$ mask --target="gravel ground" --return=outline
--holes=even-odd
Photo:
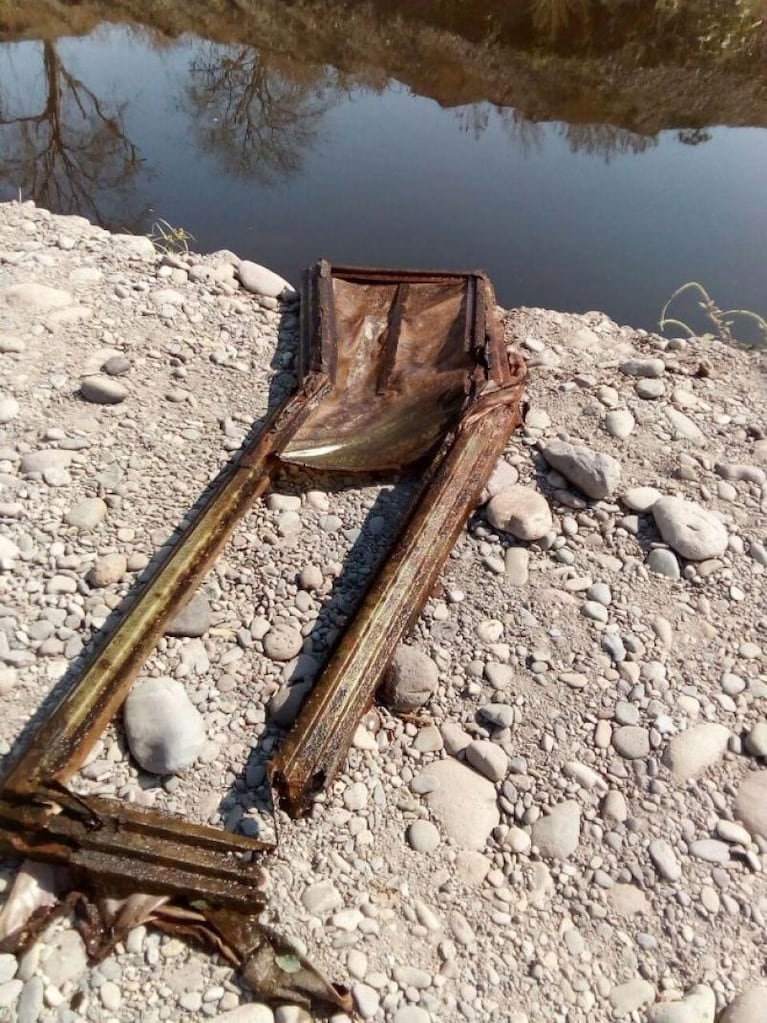
[[[351,981],[359,1018],[404,1023],[471,1020],[516,1023],[714,1023],[766,1023],[767,834],[767,358],[704,338],[665,340],[605,318],[519,308],[504,315],[508,344],[524,351],[530,366],[527,416],[490,483],[491,500],[473,516],[396,665],[386,696],[360,726],[344,772],[304,821],[279,820],[279,850],[268,862],[271,923],[301,942],[330,976]],[[0,755],[8,755],[35,714],[237,447],[255,420],[291,389],[297,305],[268,295],[282,286],[230,253],[159,255],[147,240],[112,235],[81,220],[10,202],[0,206]],[[77,786],[253,835],[275,833],[263,768],[400,520],[408,481],[361,487],[294,474],[246,517],[185,618],[157,647],[126,709],[126,721],[110,728],[77,779]],[[82,941],[65,916],[22,959],[0,954],[0,1018],[31,1023],[134,1020],[304,1023],[312,1017],[295,1006],[269,1010],[216,958],[143,926],[97,968],[87,967]],[[141,689],[167,700],[167,716],[142,714]],[[9,890],[15,865],[0,869],[0,891]]]

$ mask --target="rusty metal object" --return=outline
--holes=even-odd
[[[317,789],[329,783],[347,753],[354,730],[371,701],[397,644],[421,610],[445,560],[519,418],[525,363],[508,359],[495,320],[493,291],[486,275],[335,267],[323,261],[306,272],[302,298],[298,388],[257,430],[222,474],[191,522],[145,584],[136,591],[116,628],[98,644],[77,682],[38,729],[0,783],[0,850],[65,866],[89,896],[127,898],[131,909],[115,916],[103,941],[115,943],[139,913],[160,927],[203,940],[239,968],[265,998],[308,1004],[316,999],[348,1010],[349,993],[332,985],[292,948],[263,928],[257,918],[264,905],[264,876],[258,860],[272,848],[269,844],[103,798],[76,795],[66,787],[109,721],[119,712],[135,678],[171,620],[191,596],[241,518],[285,464],[299,464],[326,470],[369,474],[420,468],[419,486],[388,562],[375,580],[269,771],[274,785],[287,810],[301,813]]]

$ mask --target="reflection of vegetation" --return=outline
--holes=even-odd
[[[697,304],[713,326],[719,339],[732,344],[735,340],[732,329],[737,319],[744,319],[756,325],[761,344],[767,344],[767,319],[750,310],[737,309],[721,310],[707,291],[700,283],[692,281],[683,285],[674,292],[665,304],[660,317],[659,326],[662,331],[670,327],[680,328],[690,337],[697,336],[701,330],[695,330],[680,318],[667,316],[670,306],[682,295],[687,292],[696,293],[699,297]]]
[[[567,140],[572,152],[584,152],[588,154],[602,156],[608,164],[613,156],[624,154],[639,154],[657,145],[657,136],[642,135],[611,124],[562,124],[559,134]]]
[[[95,93],[65,67],[52,41],[42,44],[43,69],[46,93],[43,108],[35,113],[12,113],[0,107],[0,180],[23,194],[32,195],[39,204],[62,213],[80,213],[103,225],[116,224],[118,220],[110,211],[121,211],[120,226],[135,226],[136,218],[131,222],[124,215],[132,183],[141,167],[139,152],[124,132],[122,105],[109,111]]]
[[[219,157],[228,173],[257,180],[263,184],[281,181],[300,170],[303,152],[315,139],[319,120],[329,107],[331,102],[326,74],[320,71],[316,82],[301,82],[270,67],[259,53],[249,46],[226,49],[210,44],[192,65],[187,95],[203,150]]]

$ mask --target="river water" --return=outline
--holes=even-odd
[[[532,115],[509,103],[461,93],[461,86],[445,98],[444,67],[420,66],[407,85],[387,69],[361,74],[291,52],[289,62],[260,50],[257,37],[247,45],[218,43],[188,34],[164,42],[134,26],[103,23],[82,34],[5,42],[0,48],[0,196],[28,195],[55,210],[82,213],[111,227],[149,233],[157,220],[187,229],[201,251],[225,248],[268,265],[295,282],[301,268],[322,255],[343,263],[486,269],[503,305],[537,305],[570,311],[605,310],[620,322],[654,329],[665,300],[685,281],[699,280],[723,308],[740,307],[767,313],[767,127],[767,109],[747,110],[735,123],[700,123],[676,108],[640,131],[613,110],[579,112],[569,120],[571,94]],[[702,326],[689,299],[677,308],[695,326]],[[754,333],[747,320],[738,325],[745,340]]]

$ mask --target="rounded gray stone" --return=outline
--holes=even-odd
[[[206,741],[204,720],[189,698],[182,684],[171,677],[147,678],[136,685],[126,700],[123,718],[127,740],[133,757],[144,770],[157,775],[177,774],[190,766],[202,754]]]
[[[408,712],[423,706],[429,699],[436,689],[439,675],[437,665],[427,654],[415,647],[401,644],[397,648],[383,683],[381,694],[383,701],[394,710],[398,712]]]
[[[466,749],[466,758],[469,764],[494,783],[500,781],[508,774],[509,764],[508,756],[501,747],[488,740],[474,740]]]
[[[670,769],[672,774],[677,781],[686,781],[696,778],[720,759],[726,750],[730,735],[726,726],[715,723],[704,723],[677,734],[671,739],[664,755],[664,762]]]
[[[129,392],[126,386],[114,378],[104,375],[97,374],[83,379],[80,386],[80,392],[83,398],[92,403],[108,405],[122,403],[127,397]]]
[[[726,1007],[721,1016],[719,1023],[763,1023],[767,1017],[767,985],[760,984],[746,990],[741,993]]]
[[[492,830],[499,822],[500,818],[494,785],[474,771],[455,760],[447,759],[429,765],[428,772],[438,783],[436,788],[425,795],[424,800],[433,817],[437,820],[446,836],[462,849],[481,850],[485,845]]]
[[[614,729],[612,736],[612,743],[617,752],[626,759],[638,759],[649,755],[650,749],[649,733],[644,727],[628,725]]]
[[[407,830],[407,839],[408,843],[414,851],[422,853],[429,853],[435,850],[439,844],[440,840],[439,831],[430,821],[422,820],[417,820],[410,825]]]
[[[578,846],[580,838],[580,805],[573,800],[568,800],[554,806],[549,814],[536,820],[532,826],[532,844],[537,847],[541,856],[564,860],[574,853]]]
[[[623,409],[616,409],[607,413],[605,417],[605,427],[608,433],[611,436],[617,439],[624,439],[632,433],[635,426],[635,421],[634,417],[630,411]]]
[[[502,490],[491,499],[486,508],[487,519],[494,528],[510,534],[518,539],[528,541],[540,540],[552,528],[553,522],[551,511],[545,497],[538,491],[530,487],[515,485]]]
[[[598,500],[610,497],[620,483],[621,469],[619,462],[609,454],[594,451],[585,446],[562,441],[553,441],[542,449],[543,457],[549,465],[560,473],[589,497]]]
[[[697,985],[689,990],[680,1001],[656,1003],[647,1009],[647,1023],[714,1023],[716,1008],[716,999],[712,990],[704,985]]]
[[[208,599],[202,594],[198,593],[194,595],[188,603],[177,614],[166,629],[166,636],[197,638],[203,636],[211,626],[212,612]]]
[[[659,548],[651,549],[647,559],[647,566],[650,571],[657,575],[661,575],[674,581],[680,579],[681,573],[679,563],[676,557],[672,551],[666,548]]]
[[[303,648],[303,637],[297,629],[285,624],[277,624],[270,629],[263,638],[264,653],[272,660],[283,662],[288,661],[297,656]]]
[[[715,515],[694,502],[676,497],[664,497],[653,504],[651,511],[658,529],[664,541],[680,555],[689,560],[698,561],[720,556],[726,551],[728,539],[727,529]]]
[[[767,770],[748,772],[740,784],[735,803],[735,815],[752,832],[767,838]]]
[[[108,508],[105,502],[100,498],[95,497],[84,499],[69,510],[65,515],[65,519],[68,524],[82,530],[87,530],[95,528],[106,517]]]
[[[283,685],[271,699],[268,708],[270,717],[279,725],[284,728],[290,727],[295,720],[306,697],[311,690],[313,684],[310,680],[289,685]]]
[[[747,752],[753,756],[758,757],[767,757],[767,721],[759,721],[750,730],[745,739],[744,745]]]
[[[243,260],[238,264],[236,272],[238,278],[244,289],[254,294],[273,298],[282,297],[294,294],[295,290],[286,280],[264,266],[248,260]]]

